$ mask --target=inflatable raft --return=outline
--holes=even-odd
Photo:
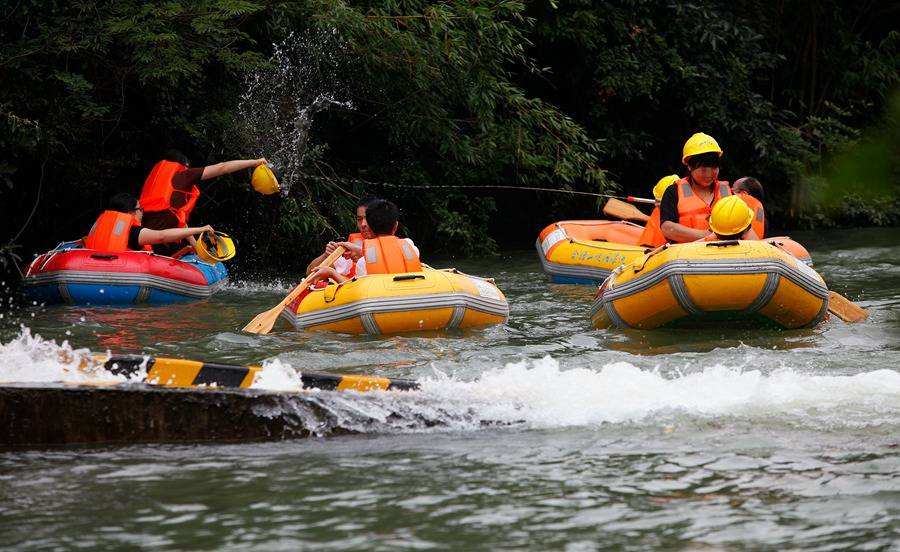
[[[476,327],[502,323],[508,318],[509,308],[506,298],[491,280],[464,274],[453,269],[441,270],[426,268],[421,272],[370,275],[340,284],[332,284],[320,289],[311,289],[290,304],[281,313],[296,329],[303,330],[375,335],[400,333],[413,331]]]
[[[51,251],[37,257],[28,268],[24,282],[26,296],[33,301],[46,304],[103,305],[166,304],[207,298],[227,282],[227,271],[222,263],[212,264],[202,261],[194,253],[177,259],[142,251],[128,251],[106,252],[83,248],[80,241],[62,243]]]
[[[822,277],[809,266],[781,247],[762,241],[719,241],[673,245],[655,250],[615,270],[599,289],[591,311],[592,324],[598,328],[610,327],[651,329],[669,325],[687,326],[709,322],[774,323],[784,328],[812,327],[822,321],[826,314],[828,305],[828,290]]]
[[[536,247],[543,269],[554,283],[569,284],[600,284],[619,266],[632,262],[645,254],[650,248],[638,244],[644,227],[629,222],[597,220],[575,220],[557,222],[549,225],[541,232],[536,243]],[[777,244],[808,265],[813,264],[809,252],[801,245],[787,237],[776,237],[764,241]]]

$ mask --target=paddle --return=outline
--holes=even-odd
[[[868,315],[867,311],[845,297],[833,291],[829,291],[829,298],[828,311],[847,323],[854,323],[864,321]]]
[[[645,223],[649,220],[649,216],[640,211],[634,206],[616,199],[609,199],[603,209],[603,213],[609,216],[625,220],[630,220]]]
[[[257,334],[266,334],[270,332],[274,324],[284,307],[291,302],[305,290],[312,275],[305,278],[276,306],[269,310],[259,314],[249,323],[242,329],[244,331]],[[331,266],[344,252],[344,248],[339,246],[316,268]]]

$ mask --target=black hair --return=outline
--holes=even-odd
[[[360,197],[357,202],[356,205],[357,208],[362,207],[366,207],[370,204],[378,199],[374,196],[366,195]]]
[[[762,185],[755,177],[742,177],[734,182],[733,187],[734,192],[744,191],[761,202],[764,202],[764,190]]]
[[[170,149],[165,152],[164,157],[165,160],[179,163],[186,166],[190,166],[190,162],[188,158],[184,153],[179,150],[175,149]]]
[[[716,167],[720,167],[720,156],[715,152],[706,152],[708,153],[699,154],[688,158],[687,163],[688,167],[693,170],[701,166]]]
[[[125,213],[129,213],[135,210],[137,202],[136,198],[132,195],[128,193],[119,193],[111,198],[108,205],[109,209],[115,211]]]
[[[366,206],[366,219],[370,228],[375,235],[390,235],[399,217],[399,209],[395,204],[387,200],[381,199],[375,199]]]

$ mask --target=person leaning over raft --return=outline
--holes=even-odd
[[[168,150],[163,159],[155,164],[144,183],[139,200],[144,213],[144,224],[146,228],[156,230],[180,227],[186,228],[191,213],[200,195],[199,182],[232,173],[244,169],[253,168],[267,162],[265,158],[242,160],[232,160],[202,167],[191,167],[188,158],[178,150]],[[189,240],[193,246],[192,236]]]
[[[752,225],[755,232],[760,239],[764,238],[768,233],[768,221],[765,216],[765,212],[763,204],[764,198],[764,190],[761,183],[756,179],[752,177],[742,177],[735,181],[732,187],[733,193],[741,198],[753,212],[754,216]]]
[[[649,245],[656,246],[661,245],[667,241],[678,243],[689,242],[705,237],[709,231],[708,221],[712,207],[719,199],[732,195],[728,182],[718,180],[720,162],[723,152],[713,137],[702,133],[696,133],[688,139],[683,148],[682,162],[689,170],[688,176],[679,180],[676,184],[666,189],[660,203],[660,230],[645,237]]]
[[[738,196],[731,196],[718,201],[713,208],[709,221],[709,225],[712,232],[698,241],[737,240],[756,240],[760,239],[753,228],[754,214],[751,208]]]
[[[356,263],[356,277],[362,277],[371,274],[383,274],[417,272],[422,270],[418,249],[410,238],[400,239],[395,236],[399,223],[399,210],[393,202],[377,198],[366,206],[366,220],[371,231],[375,236],[371,239],[365,239],[362,246],[362,255]],[[340,274],[332,267],[321,267],[311,274],[312,284],[327,277],[341,284],[350,279]],[[346,242],[337,244],[345,248],[355,248],[353,244]]]
[[[345,248],[345,254],[334,263],[335,270],[342,275],[352,279],[356,274],[356,262],[362,255],[362,247],[363,241],[374,237],[367,223],[366,216],[366,207],[376,198],[364,197],[357,202],[356,209],[356,222],[358,232],[350,234],[345,243],[353,246]],[[311,274],[338,246],[340,242],[330,242],[326,245],[325,252],[310,262],[307,268],[307,274]]]
[[[143,211],[135,197],[126,193],[119,193],[110,200],[109,208],[98,217],[84,241],[86,248],[102,251],[152,250],[151,245],[177,242],[189,237],[199,235],[206,231],[213,232],[212,226],[158,230],[149,229],[142,226]]]

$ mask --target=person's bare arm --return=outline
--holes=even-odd
[[[328,250],[326,252],[317,257],[310,262],[306,270],[306,274],[311,274],[327,257],[329,254]]]
[[[320,267],[314,271],[308,276],[310,285],[311,285],[321,280],[330,278],[331,279],[338,283],[343,283],[350,279],[340,274],[332,267],[326,267]]]
[[[179,228],[175,228],[163,230],[153,230],[146,228],[142,228],[138,237],[138,242],[141,246],[175,242],[200,234],[206,231],[213,231],[212,227],[208,225],[203,227]]]
[[[233,160],[215,164],[204,167],[201,175],[200,180],[207,180],[235,172],[244,169],[253,168],[268,162],[264,157],[259,159],[243,160]]]
[[[661,224],[660,229],[663,234],[669,241],[679,243],[691,242],[703,238],[710,233],[706,230],[699,230],[688,227],[681,224],[670,221],[665,221]]]

